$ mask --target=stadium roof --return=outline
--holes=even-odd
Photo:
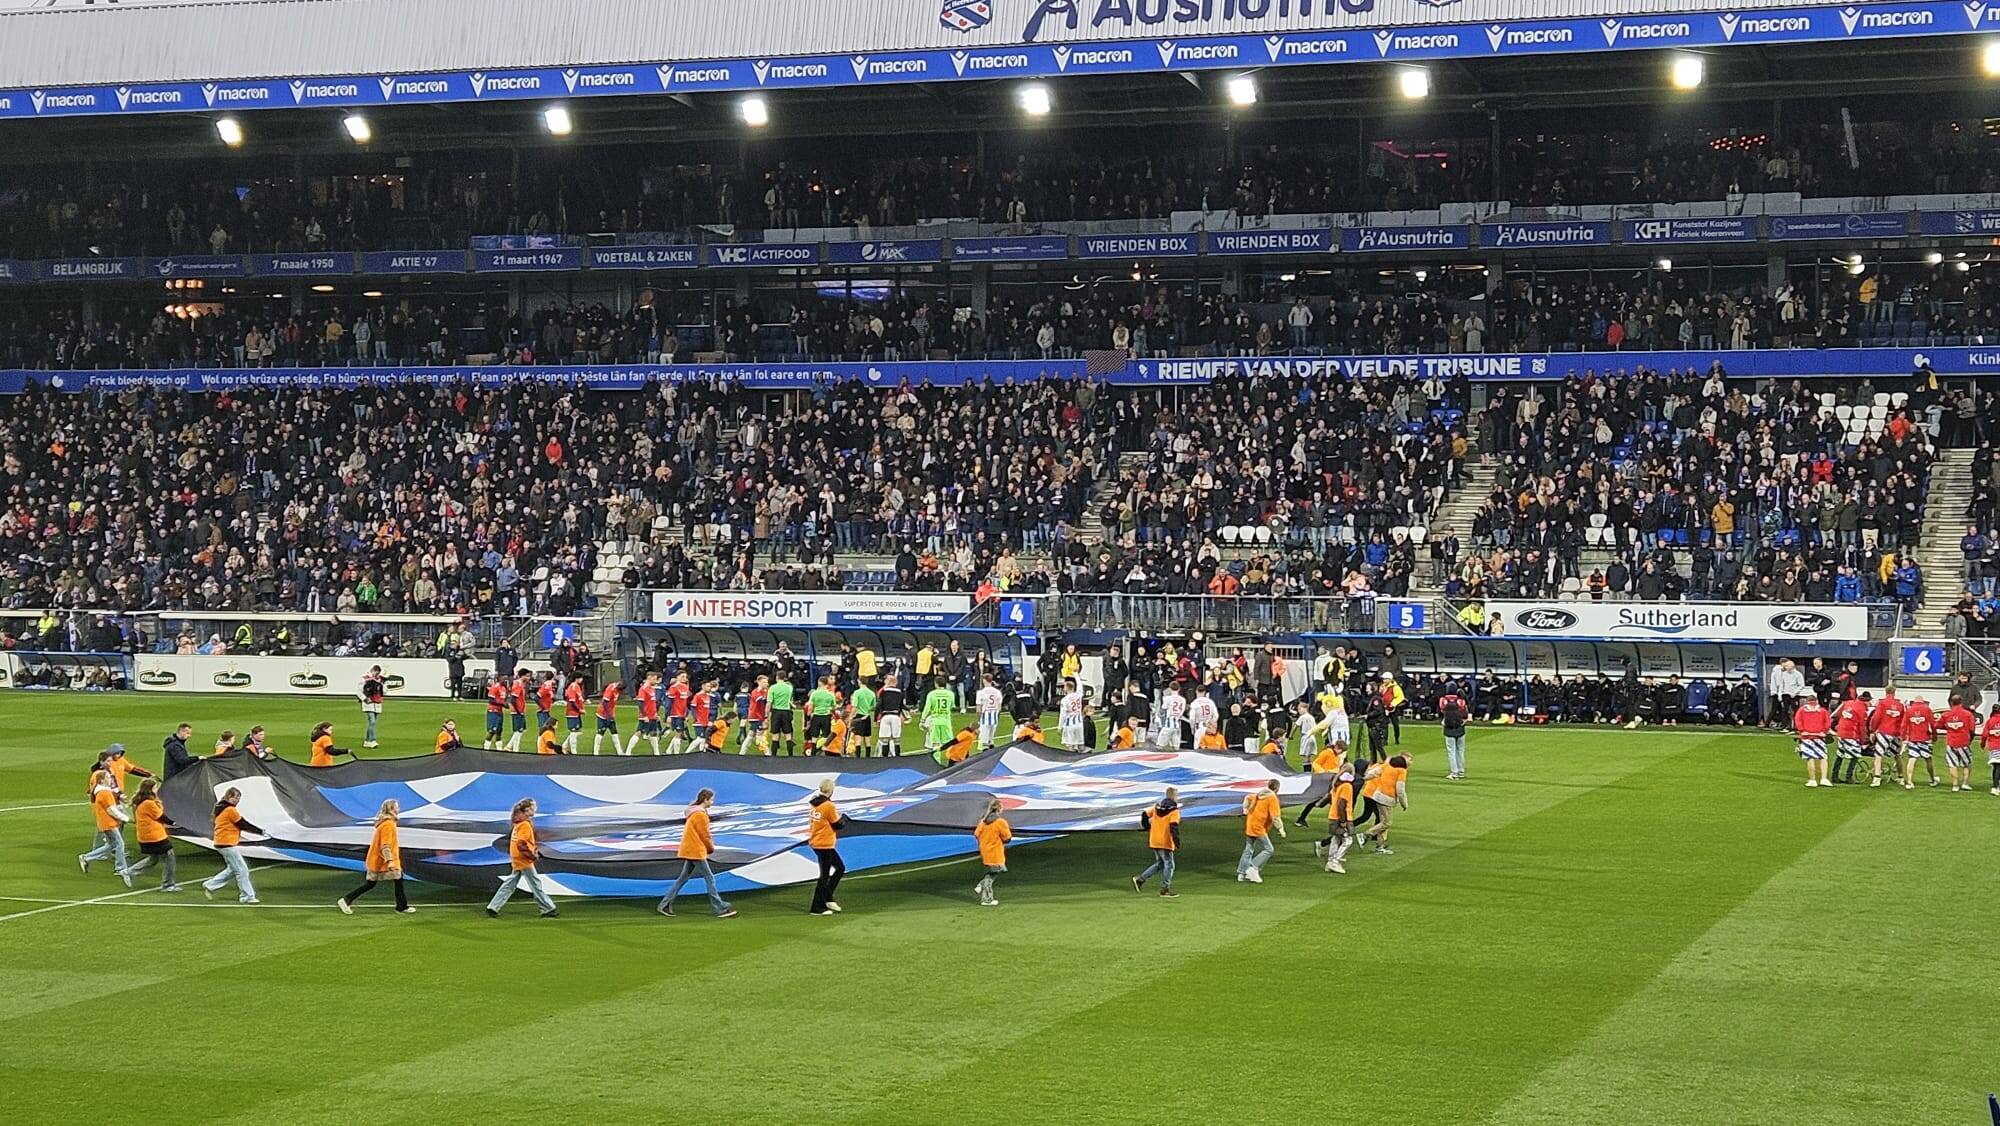
[[[1016,100],[1017,82],[915,83],[843,89],[767,91],[773,121],[757,137],[779,139],[898,135],[916,138],[986,136],[1013,145],[1027,132],[1097,128],[1322,126],[1334,121],[1362,123],[1374,134],[1476,133],[1490,113],[1507,132],[1585,132],[1649,124],[1685,112],[1688,126],[1766,130],[1787,104],[1861,98],[1871,113],[1978,116],[1989,110],[1993,80],[1983,75],[1974,43],[1955,36],[1876,41],[1736,47],[1704,54],[1708,80],[1698,92],[1675,91],[1665,79],[1667,55],[1657,50],[1430,62],[1431,96],[1418,103],[1403,99],[1395,89],[1396,64],[1252,68],[1260,98],[1248,111],[1230,106],[1223,87],[1236,72],[1166,73],[1064,78],[1053,82],[1053,114],[1025,121]],[[0,163],[187,157],[190,144],[212,145],[212,113],[0,122]],[[687,143],[743,140],[747,134],[735,108],[741,95],[693,93],[576,100],[577,140],[586,143]],[[380,107],[373,110],[384,151],[509,148],[552,141],[538,127],[547,100]],[[254,150],[271,154],[341,149],[336,109],[293,109],[256,115]]]

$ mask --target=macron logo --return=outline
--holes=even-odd
[[[207,83],[202,86],[202,90],[206,104],[212,107],[215,101],[217,86],[213,83]]]
[[[866,56],[858,55],[851,57],[850,61],[856,80],[860,81],[865,77],[868,60]]]
[[[1725,13],[1719,17],[1719,24],[1725,40],[1732,40],[1738,25],[1738,17],[1732,13]]]
[[[300,80],[292,80],[289,85],[295,104],[300,103],[303,98],[305,90],[305,83]]]
[[[114,89],[120,108],[124,109],[128,107],[130,96],[130,91],[128,87],[120,86]]]
[[[1172,61],[1176,44],[1172,41],[1160,41],[1157,46],[1162,66],[1170,65]]]
[[[951,52],[951,59],[956,73],[961,76],[964,74],[968,56],[966,52],[962,50]]]
[[[753,70],[757,81],[760,86],[765,85],[770,66],[769,61],[760,59],[753,62]]]
[[[570,92],[574,92],[576,87],[579,73],[575,68],[568,68],[561,73],[566,87]]]
[[[395,85],[395,79],[392,77],[379,77],[378,81],[383,99],[388,100],[393,97]]]
[[[1269,59],[1275,63],[1282,51],[1285,40],[1280,36],[1268,36],[1263,40]]]
[[[1839,14],[1845,33],[1850,36],[1854,33],[1861,14],[1858,8],[1851,7],[1840,10]]]
[[[1506,35],[1505,26],[1496,24],[1487,26],[1485,32],[1492,50],[1498,52]]]
[[[471,84],[476,98],[482,96],[486,80],[483,72],[474,72],[470,77]]]
[[[1601,27],[1607,47],[1615,45],[1620,27],[1620,21],[1613,19],[1607,19],[1600,22]]]
[[[1378,48],[1378,54],[1386,56],[1393,41],[1393,33],[1387,30],[1374,32],[1373,39]]]
[[[1974,2],[1964,3],[1963,8],[1966,15],[1969,27],[1976,29],[1980,27],[1985,5],[1974,0]]]
[[[41,90],[35,90],[30,93],[31,100],[35,114],[41,114],[46,98],[45,92]]]
[[[1065,71],[1070,57],[1070,49],[1065,46],[1058,46],[1053,49],[1053,54],[1059,71]]]

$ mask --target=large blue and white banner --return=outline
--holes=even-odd
[[[135,258],[81,258],[71,259],[44,260],[36,264],[39,280],[50,282],[83,282],[132,280],[143,276],[140,260]]]
[[[820,258],[820,246],[816,243],[751,243],[747,244],[711,244],[707,246],[707,264],[719,267],[777,267],[818,265]]]
[[[252,857],[359,870],[382,802],[397,799],[403,867],[417,879],[490,890],[507,873],[511,809],[520,799],[534,799],[541,872],[558,896],[663,896],[682,866],[676,856],[688,807],[702,788],[715,791],[711,825],[720,889],[731,892],[809,883],[819,870],[807,843],[813,798],[823,780],[834,782],[832,801],[849,822],[838,843],[848,869],[865,870],[976,854],[973,830],[993,798],[1001,801],[1017,847],[1078,832],[1119,831],[1137,835],[1141,816],[1175,786],[1182,819],[1241,816],[1244,798],[1277,781],[1282,801],[1295,804],[1324,794],[1330,777],[1298,774],[1278,756],[1143,750],[1070,755],[1024,740],[944,768],[928,756],[851,759],[702,753],[661,756],[547,756],[465,748],[401,758],[371,757],[320,769],[232,750],[176,774],[162,790],[168,816],[182,840],[208,848],[216,798],[228,788],[240,790],[242,816],[264,831],[241,842]]]
[[[163,279],[214,278],[230,278],[246,276],[246,259],[239,255],[183,255],[146,259],[143,271],[146,276]]]
[[[0,74],[16,75],[17,88],[0,90],[0,116],[28,117],[390,105],[968,81],[1003,78],[1242,69],[1262,66],[1529,56],[1611,50],[1686,48],[1989,33],[2000,27],[1995,5],[1973,0],[1790,5],[1784,0],[1651,0],[1640,15],[1625,0],[1578,0],[1558,16],[1530,0],[849,0],[832,14],[821,0],[777,0],[750,6],[661,6],[644,0],[546,0],[506,4],[490,18],[565,28],[562,39],[468,37],[440,0],[403,0],[395,36],[367,34],[341,8],[298,2],[282,12],[288,33],[321,46],[325,74],[267,78],[270,62],[247,48],[219,63],[212,44],[243,37],[242,15],[218,3],[181,3],[170,9],[124,3],[115,22],[61,11],[78,0],[0,0],[0,7],[57,5],[54,12],[15,13],[0,44]],[[681,57],[606,67],[565,60],[630,57],[633,26]],[[406,73],[411,57],[437,66],[435,73]]]
[[[1112,385],[1204,384],[1222,379],[1253,378],[1339,382],[1390,377],[1457,379],[1488,382],[1561,380],[1574,375],[1656,370],[1705,371],[1718,362],[1730,378],[1902,378],[1922,364],[1945,376],[2000,375],[2000,345],[1951,347],[1678,351],[1608,351],[1508,354],[1220,357],[1128,360],[1119,369],[1094,375],[1082,359],[845,362],[559,365],[532,366],[470,365],[297,368],[197,368],[60,371],[0,369],[0,394],[20,394],[32,384],[65,393],[114,392],[143,386],[207,393],[265,386],[339,388],[408,384],[501,386],[510,383],[551,383],[605,390],[634,390],[658,383],[715,383],[774,389],[806,389],[830,383],[859,383],[887,390],[902,385],[960,386],[981,382],[1100,378]]]
[[[1922,234],[1934,236],[1968,236],[1979,237],[2000,236],[2000,210],[1960,210],[1941,212],[1927,212],[1919,215],[1919,229]],[[1993,9],[2000,12],[2000,4],[1996,4]]]

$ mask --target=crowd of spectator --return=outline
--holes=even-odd
[[[1463,534],[1431,542],[1432,565],[1450,594],[1462,597],[1555,597],[1897,603],[1909,612],[1923,597],[1923,573],[1912,557],[1922,529],[1928,475],[1941,433],[1957,441],[1961,397],[1921,371],[1908,391],[1879,391],[1866,381],[1838,386],[1839,404],[1800,382],[1751,386],[1728,380],[1719,362],[1706,371],[1633,369],[1572,377],[1546,396],[1537,388],[1500,391],[1480,417],[1481,450],[1497,465],[1493,491]],[[1855,425],[1835,413],[1856,403],[1882,417]]]
[[[1906,342],[1966,343],[2000,339],[2000,293],[1983,272],[1942,268],[1870,273],[1832,284],[1706,290],[1688,276],[1645,270],[1584,281],[1512,275],[1487,290],[1479,278],[1467,291],[1442,278],[1387,293],[1365,273],[1328,277],[1319,294],[1255,301],[1175,283],[998,289],[983,312],[953,303],[937,289],[897,290],[865,300],[807,290],[740,303],[704,293],[648,289],[622,311],[598,303],[546,304],[515,313],[502,298],[341,299],[304,313],[278,301],[247,299],[180,305],[105,302],[88,324],[77,306],[0,304],[0,367],[55,369],[466,363],[533,364],[687,362],[699,356],[768,361],[789,359],[1068,358],[1095,351],[1132,356],[1632,351],[1855,346],[1892,330]]]
[[[1715,200],[1750,191],[1796,192],[1809,196],[2000,190],[2000,154],[1977,129],[1947,133],[1945,144],[1898,125],[1857,129],[1858,160],[1849,161],[1842,129],[1808,124],[1776,138],[1759,134],[1545,135],[1509,139],[1496,154],[1488,137],[1375,142],[1358,151],[1351,145],[1249,144],[1237,155],[1188,156],[1185,137],[1174,136],[1172,154],[1108,159],[1094,153],[1088,135],[1069,139],[1074,151],[988,157],[876,158],[877,145],[847,145],[833,157],[801,156],[746,168],[711,164],[655,165],[653,149],[606,148],[558,165],[499,166],[469,154],[392,170],[363,155],[348,170],[309,176],[218,178],[210,168],[118,179],[99,170],[44,170],[0,180],[0,257],[397,249],[461,245],[477,234],[606,235],[689,231],[714,224],[742,228],[885,227],[946,218],[1023,225],[1055,221],[1160,218],[1181,210],[1253,215],[1437,208],[1443,203],[1503,199],[1526,207]]]

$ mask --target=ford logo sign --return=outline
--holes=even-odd
[[[1565,610],[1554,608],[1533,608],[1516,613],[1515,622],[1524,629],[1545,632],[1552,632],[1566,630],[1575,626],[1579,620],[1577,615]]]
[[[1788,611],[1772,615],[1767,623],[1774,632],[1790,635],[1814,635],[1828,632],[1834,628],[1834,621],[1830,616],[1819,612],[1801,611]]]

